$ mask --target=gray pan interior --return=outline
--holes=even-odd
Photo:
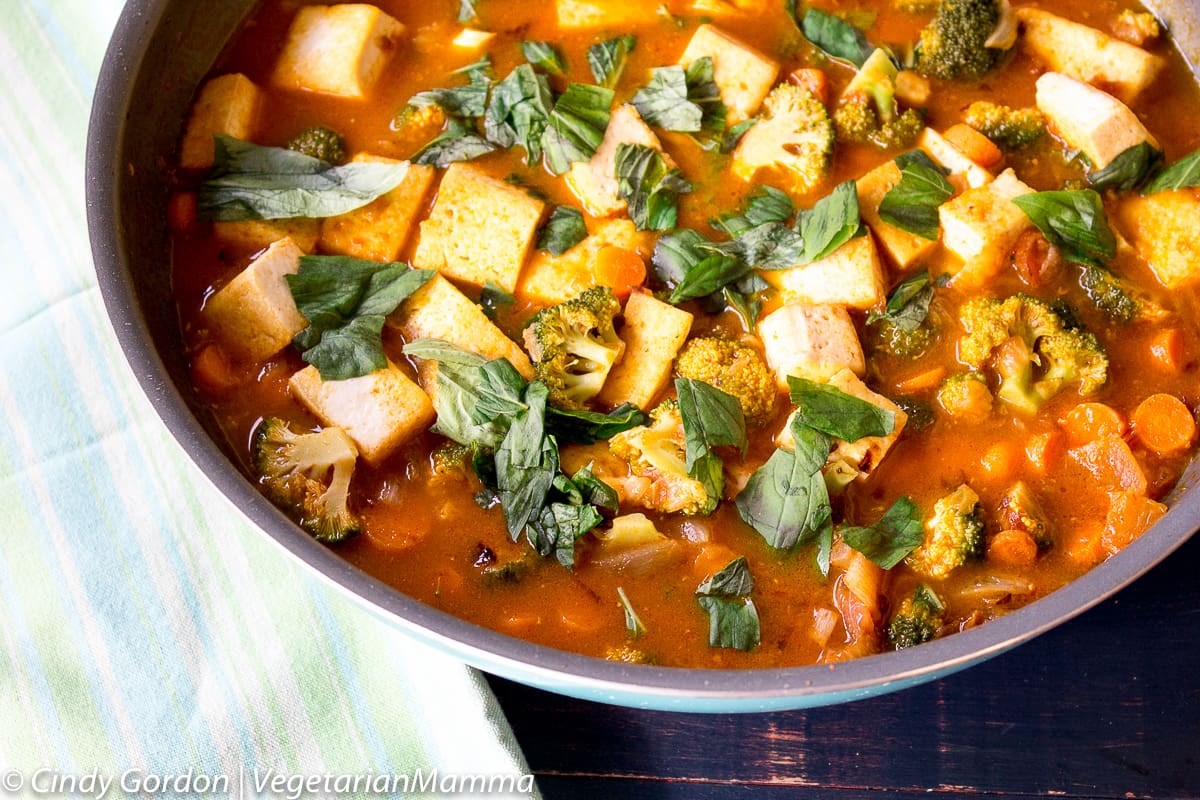
[[[169,285],[165,161],[173,153],[194,91],[252,5],[248,0],[131,0],[123,11],[101,71],[89,131],[86,183],[89,227],[99,281],[110,318],[126,356],[149,399],[178,442],[209,480],[262,531],[295,557],[399,627],[475,665],[513,679],[578,696],[626,704],[699,711],[740,711],[811,706],[857,698],[928,680],[999,653],[1078,614],[1137,578],[1186,540],[1200,521],[1199,467],[1193,462],[1176,494],[1174,507],[1161,522],[1121,553],[1054,594],[984,626],[912,649],[866,658],[836,666],[744,671],[718,671],[622,665],[526,643],[454,618],[399,593],[364,574],[303,533],[256,491],[241,472],[210,414],[192,393]],[[1155,0],[1149,4],[1169,26],[1194,72],[1200,64],[1199,9],[1185,0]]]

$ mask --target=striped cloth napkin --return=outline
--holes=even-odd
[[[498,776],[486,796],[537,796],[537,789],[494,698],[479,673],[403,636],[310,576],[253,529],[194,468],[165,430],[124,364],[97,290],[85,225],[83,164],[90,99],[105,46],[120,9],[118,0],[4,0],[0,17],[0,261],[0,505],[0,796],[117,796],[138,794],[250,797],[483,795],[481,776]]]

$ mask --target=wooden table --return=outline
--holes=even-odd
[[[945,797],[1200,798],[1200,535],[1136,583],[1093,610],[1023,646],[949,678],[890,695],[839,706],[802,711],[741,715],[698,715],[625,709],[565,698],[498,679],[491,680],[546,798],[788,798],[805,799]]]

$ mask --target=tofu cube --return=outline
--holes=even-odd
[[[778,289],[783,300],[788,303],[825,304],[842,305],[864,310],[884,304],[886,300],[882,263],[872,234],[868,233],[864,236],[854,238],[823,259],[804,265],[782,270],[761,271],[762,278]]]
[[[970,159],[936,131],[926,127],[918,140],[918,147],[944,168],[950,171],[949,181],[953,184],[957,184],[957,189],[975,188],[988,184],[993,180],[993,174]]]
[[[284,238],[291,239],[296,246],[305,253],[313,253],[318,240],[321,224],[320,220],[299,217],[271,220],[245,220],[229,222],[213,222],[213,236],[225,246],[237,252],[254,253],[267,247],[272,243]]]
[[[497,34],[493,32],[484,31],[468,28],[463,28],[450,43],[456,48],[473,53],[478,53],[491,44]]]
[[[425,210],[426,201],[436,177],[436,170],[430,166],[409,164],[403,180],[397,187],[364,206],[344,214],[323,219],[320,229],[320,245],[323,252],[383,262],[393,262],[398,260],[418,217]],[[365,162],[402,163],[392,159],[359,153],[351,161]]]
[[[289,381],[289,391],[325,425],[341,427],[354,442],[365,459],[372,464],[379,464],[404,443],[428,429],[436,417],[432,403],[423,390],[390,361],[387,367],[357,378],[334,381],[323,381],[316,368],[310,366],[292,375]]]
[[[276,63],[271,80],[272,84],[284,89],[308,91],[353,99],[366,99],[405,32],[405,26],[375,6],[367,4],[303,5],[297,12],[289,28],[283,50]]]
[[[1018,179],[1010,168],[986,186],[970,189],[943,204],[939,209],[943,245],[963,261],[963,266],[952,277],[953,285],[960,288],[980,288],[1004,268],[1010,253],[1020,235],[1032,224],[1022,210],[1011,201],[1015,197],[1034,191]]]
[[[1036,100],[1038,108],[1044,113],[1053,129],[1073,147],[1081,149],[1091,162],[1093,171],[1100,171],[1129,148],[1147,142],[1157,148],[1157,142],[1131,110],[1112,95],[1061,73],[1049,72],[1041,76],[1036,83]]]
[[[185,169],[209,169],[214,163],[214,134],[223,134],[242,140],[251,140],[255,134],[261,101],[261,90],[243,74],[233,73],[210,79],[201,90],[189,117],[181,145],[180,166]]]
[[[879,207],[885,195],[901,181],[901,172],[894,162],[887,162],[869,172],[857,180],[856,184],[861,217],[874,234],[879,244],[898,268],[907,270],[936,247],[937,242],[909,232],[883,221],[879,214]]]
[[[1122,41],[1094,28],[1071,21],[1034,7],[1023,7],[1015,11],[1023,27],[1022,46],[1051,70],[1090,84],[1111,94],[1124,103],[1131,103],[1153,82],[1165,65],[1165,60],[1134,45]]]
[[[652,23],[658,19],[657,5],[639,0],[555,0],[555,9],[558,28],[564,31],[591,30],[602,29],[614,32],[627,33],[630,27]]]
[[[778,62],[712,25],[702,23],[692,36],[680,60],[680,64],[686,66],[703,57],[711,57],[713,64],[713,78],[727,111],[727,123],[732,126],[753,116],[776,81],[780,68]]]
[[[284,238],[274,243],[228,283],[209,298],[203,312],[205,321],[225,352],[238,361],[245,363],[262,362],[278,353],[291,343],[293,337],[308,326],[308,322],[298,310],[284,276],[298,272],[302,252],[291,239]]]
[[[618,196],[618,182],[615,172],[616,149],[622,144],[638,144],[663,152],[660,140],[641,118],[634,106],[626,104],[618,107],[612,112],[609,125],[601,143],[590,161],[573,163],[565,178],[567,183],[588,214],[598,217],[612,216],[625,210],[627,203]],[[664,161],[669,168],[676,166],[669,156],[664,153]]]
[[[686,340],[693,321],[692,314],[656,299],[647,292],[635,291],[626,303],[623,314],[624,320],[619,334],[626,344],[624,356],[614,366],[597,398],[600,402],[615,407],[625,401],[647,410],[662,392],[671,376],[675,356]]]
[[[1133,196],[1123,201],[1118,210],[1118,218],[1139,256],[1145,260],[1161,284],[1171,289],[1190,283],[1200,276],[1200,198],[1194,190],[1157,192],[1144,197]]]
[[[597,222],[587,238],[562,254],[555,256],[546,251],[535,251],[523,273],[516,293],[517,299],[543,305],[554,305],[577,296],[597,283],[594,267],[604,248],[615,248],[637,254],[645,261],[653,251],[653,240],[645,233],[637,231],[632,222],[624,217]]]
[[[529,358],[519,346],[486,317],[482,309],[445,278],[438,274],[400,305],[387,321],[389,325],[400,330],[408,341],[423,338],[440,339],[490,359],[507,358],[525,379],[533,379],[534,372]],[[422,374],[422,386],[429,387]]]
[[[433,208],[428,218],[420,224],[420,236],[414,259],[414,267],[434,270],[463,283],[481,287],[490,279],[510,293],[515,291],[524,263],[533,244],[546,207],[543,201],[535,198],[522,189],[488,175],[462,162],[451,164],[443,176]]]
[[[894,416],[894,425],[891,433],[884,436],[864,437],[853,442],[837,439],[827,461],[827,480],[834,476],[837,483],[867,476],[873,471],[899,438],[907,422],[907,414],[889,399],[871,390],[859,377],[849,370],[842,370],[829,378],[827,383],[851,396],[892,412]],[[791,430],[792,414],[776,438],[776,445],[792,450],[794,446]]]
[[[774,370],[779,387],[786,390],[789,375],[823,382],[838,372],[847,369],[860,376],[866,373],[865,357],[854,324],[845,306],[789,304],[774,311],[760,320],[757,327],[768,365]]]

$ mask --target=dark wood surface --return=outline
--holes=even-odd
[[[1014,650],[951,677],[897,693],[845,705],[802,711],[739,715],[697,715],[628,709],[569,699],[495,678],[491,681],[546,798],[782,798],[811,799],[953,797],[1200,798],[1200,537],[1195,537],[1170,558],[1114,598],[1070,622]]]

